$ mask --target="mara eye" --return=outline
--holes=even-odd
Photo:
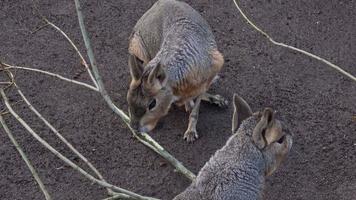
[[[152,100],[151,100],[149,104],[148,109],[151,110],[156,106],[156,100],[154,99]]]
[[[266,135],[266,129],[263,129],[261,134],[263,137],[264,139]]]
[[[284,142],[285,136],[282,136],[277,142],[280,144]]]

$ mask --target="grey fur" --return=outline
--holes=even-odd
[[[185,106],[187,111],[193,110],[196,113],[191,113],[192,118],[190,118],[188,128],[184,136],[187,141],[192,142],[197,138],[196,123],[199,110],[199,103],[194,102],[200,96],[204,95],[209,88],[213,80],[221,69],[224,62],[223,55],[218,51],[214,36],[208,23],[204,20],[200,14],[187,4],[183,2],[174,0],[158,0],[137,22],[130,37],[129,52],[130,54],[129,63],[132,79],[127,97],[128,101],[131,124],[135,129],[137,128],[142,131],[151,131],[156,125],[159,119],[168,113],[169,109],[173,103],[179,106]],[[220,96],[211,95],[209,102],[222,106],[226,106],[226,101]],[[156,99],[156,106],[150,110],[148,104]]]
[[[250,137],[245,136],[252,136],[252,131],[257,122],[257,121],[254,117],[243,122],[238,131],[238,132],[231,137],[223,148],[217,151],[204,166],[199,173],[196,180],[181,194],[174,198],[176,200],[204,200],[234,200],[261,199],[261,192],[263,189],[265,164],[263,155],[252,142]]]
[[[215,39],[207,22],[191,7],[187,4],[183,2],[172,0],[159,0],[140,18],[133,30],[133,35],[138,34],[143,41],[149,60],[153,59],[157,62],[161,62],[166,68],[171,80],[183,80],[182,75],[186,74],[185,70],[189,71],[191,67],[199,66],[203,67],[210,66],[208,55],[209,55],[210,50],[217,49]]]
[[[174,198],[174,200],[259,200],[263,198],[263,193],[265,177],[273,173],[290,149],[293,141],[289,135],[279,134],[280,138],[276,139],[263,149],[260,149],[253,140],[252,136],[261,117],[260,114],[254,114],[243,121],[237,131],[230,137],[225,146],[216,152],[204,166],[200,171],[195,181],[183,192]],[[235,110],[245,110],[236,108]]]

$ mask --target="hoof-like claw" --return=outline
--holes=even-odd
[[[209,98],[209,99],[211,103],[223,108],[228,106],[228,102],[225,98],[220,95],[216,94],[218,95],[214,95],[214,96]]]
[[[189,143],[194,142],[197,138],[198,140],[198,135],[196,130],[187,130],[185,133],[183,138]]]

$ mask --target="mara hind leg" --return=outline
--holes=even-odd
[[[218,94],[211,94],[206,92],[200,95],[201,101],[203,101],[219,106],[219,107],[224,108],[228,106],[228,101],[222,96]],[[187,112],[191,112],[194,107],[195,104],[193,100],[189,100],[191,101],[188,101],[184,104],[186,113]]]
[[[204,101],[211,103],[223,108],[223,107],[227,107],[228,106],[228,102],[225,98],[218,94],[212,95],[214,94],[207,93],[205,93],[201,95],[201,100]]]
[[[222,54],[216,49],[210,53],[212,61],[212,68],[215,74],[215,76],[211,82],[214,82],[216,80],[218,76],[216,75],[221,69],[224,63],[224,59]],[[225,107],[228,105],[228,101],[223,97],[221,95],[215,94],[215,95],[204,92],[201,96],[201,100],[206,101],[213,104],[217,105],[220,107]],[[208,85],[210,86],[211,83]]]

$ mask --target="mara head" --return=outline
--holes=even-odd
[[[144,67],[142,62],[133,56],[130,56],[129,62],[131,77],[131,81],[127,97],[129,108],[130,123],[133,128],[142,132],[148,132],[155,128],[156,125],[160,118],[166,115],[172,103],[173,99],[172,91],[166,87],[167,83],[167,77],[163,67],[162,67],[160,63],[150,62]]]
[[[249,125],[249,129],[250,128],[254,129],[251,131],[240,131],[240,135],[241,134],[247,133],[241,137],[250,137],[256,148],[262,153],[266,163],[265,174],[267,176],[271,175],[279,166],[286,156],[290,150],[292,145],[292,139],[291,135],[287,134],[282,131],[282,126],[280,121],[275,118],[275,112],[270,108],[265,108],[263,111],[252,113],[250,106],[240,97],[236,94],[234,94],[234,112],[232,122],[232,130],[235,134],[240,127]]]

